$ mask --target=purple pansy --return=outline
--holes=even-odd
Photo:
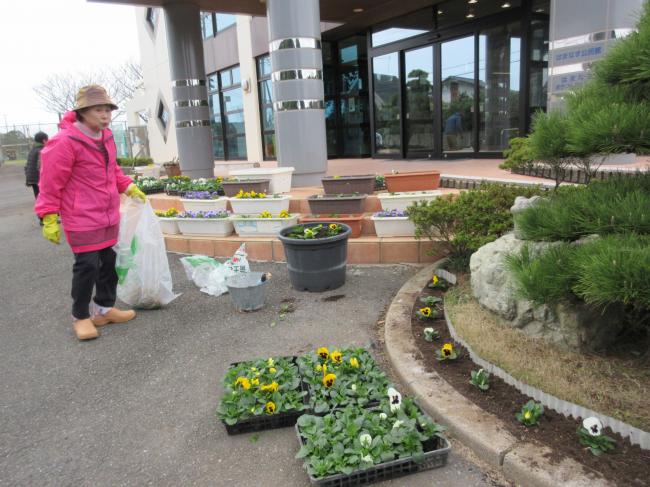
[[[394,210],[381,211],[374,214],[375,217],[383,218],[396,217],[407,217],[408,215],[406,211],[398,210],[392,209]]]
[[[220,198],[217,192],[203,191],[188,191],[182,196],[186,199],[209,200],[216,199]]]
[[[231,214],[226,211],[188,211],[178,215],[178,218],[191,219],[201,218],[206,219],[220,219],[227,218]]]

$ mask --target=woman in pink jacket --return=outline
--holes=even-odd
[[[114,307],[118,279],[115,269],[116,254],[111,247],[117,243],[120,215],[120,192],[145,202],[145,196],[121,170],[116,161],[116,146],[109,126],[112,110],[118,108],[110,99],[105,89],[97,85],[82,87],[77,96],[74,110],[66,114],[60,126],[60,130],[48,143],[41,153],[40,191],[35,206],[36,213],[43,218],[43,234],[46,239],[56,244],[60,243],[59,217],[67,240],[74,254],[72,285],[72,312],[74,330],[79,341],[98,337],[96,326],[129,321],[136,316],[133,310],[120,310]],[[93,286],[95,290],[93,313],[90,308]]]

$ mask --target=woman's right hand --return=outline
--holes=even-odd
[[[48,214],[43,217],[43,228],[42,232],[44,237],[45,238],[53,243],[58,244],[60,243],[60,227],[58,221],[58,214]]]

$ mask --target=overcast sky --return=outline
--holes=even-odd
[[[8,125],[43,122],[57,122],[57,116],[44,110],[33,88],[50,75],[57,73],[92,71],[103,67],[117,65],[128,60],[139,62],[139,55],[134,7],[88,2],[84,0],[0,0],[0,132],[7,119]]]

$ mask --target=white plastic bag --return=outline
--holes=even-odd
[[[129,199],[122,205],[118,243],[113,247],[117,254],[116,269],[118,276],[117,296],[120,300],[134,307],[149,309],[157,308],[166,305],[179,295],[172,292],[173,285],[166,252],[164,239],[158,220],[149,202],[142,204]]]
[[[203,255],[196,255],[185,257],[180,259],[189,280],[191,280],[199,287],[202,292],[214,296],[218,296],[229,291],[225,283],[226,278],[238,272],[250,272],[250,269],[245,248],[245,244],[242,244],[231,259],[222,264],[214,259]]]

